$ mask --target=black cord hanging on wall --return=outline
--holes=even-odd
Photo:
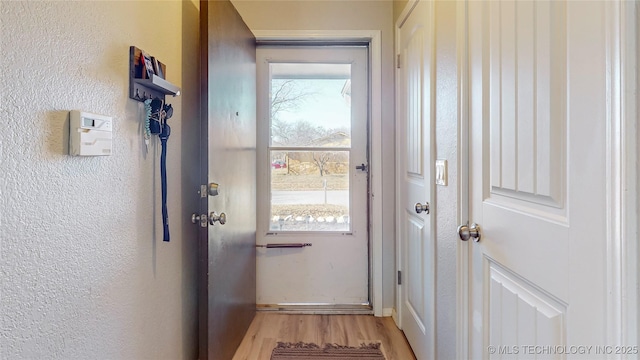
[[[171,104],[166,104],[159,98],[156,97],[152,99],[148,99],[144,102],[147,119],[145,119],[145,134],[158,135],[161,142],[161,155],[160,162],[161,180],[162,202],[163,234],[163,241],[170,242],[170,236],[168,220],[167,195],[167,179],[166,168],[167,142],[171,132],[171,129],[167,121],[173,114],[173,108]]]

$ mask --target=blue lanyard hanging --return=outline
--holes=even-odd
[[[170,242],[170,236],[168,220],[167,197],[167,182],[166,169],[167,141],[170,135],[171,128],[166,121],[173,115],[173,109],[171,105],[163,104],[162,100],[156,98],[152,100],[150,99],[144,102],[146,111],[145,128],[145,143],[148,143],[148,139],[151,134],[157,134],[161,142],[161,153],[160,164],[161,180],[162,202],[163,234],[163,241]]]
[[[159,136],[161,143],[161,162],[160,166],[161,176],[162,202],[163,231],[163,241],[170,242],[170,237],[168,220],[167,197],[167,188],[166,165],[167,139],[168,140],[170,133],[170,127],[165,121],[162,127],[162,131]]]

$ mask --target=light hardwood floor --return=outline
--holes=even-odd
[[[387,360],[407,360],[416,359],[404,336],[390,317],[381,318],[365,315],[295,315],[264,312],[258,312],[246,334],[233,359],[238,360],[269,360],[273,348],[280,342],[311,342],[320,345],[328,343],[333,343],[341,345],[358,346],[363,343],[379,342]]]

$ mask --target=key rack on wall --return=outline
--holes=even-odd
[[[148,99],[159,98],[164,102],[166,95],[180,96],[180,88],[165,80],[166,74],[166,66],[156,59],[135,46],[130,46],[130,75],[129,98],[142,102]]]

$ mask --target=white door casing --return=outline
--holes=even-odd
[[[612,278],[607,266],[612,244],[620,242],[610,222],[618,208],[611,208],[611,182],[608,172],[617,155],[612,152],[611,141],[618,135],[611,131],[617,119],[610,105],[618,101],[613,86],[609,55],[617,40],[609,31],[613,2],[533,2],[493,1],[489,2],[468,2],[469,110],[469,187],[470,221],[481,224],[481,242],[468,244],[470,258],[469,357],[474,359],[510,356],[553,358],[572,357],[574,351],[584,351],[593,358],[605,357],[603,346],[638,345],[613,343],[607,333],[607,311],[617,300],[609,298],[606,289]]]
[[[278,48],[264,47],[258,49],[258,90],[260,94],[258,100],[259,127],[258,152],[258,175],[260,179],[258,190],[258,244],[295,242],[312,243],[311,247],[300,250],[292,249],[259,249],[257,257],[257,303],[263,307],[275,306],[292,308],[300,305],[329,306],[321,311],[330,311],[332,306],[369,305],[368,273],[369,269],[368,247],[369,243],[367,217],[367,173],[355,169],[355,165],[367,162],[367,132],[368,72],[367,49],[363,47],[322,47],[283,46]],[[351,64],[351,108],[352,114],[350,160],[350,184],[351,230],[343,233],[327,232],[274,231],[269,229],[269,183],[270,159],[266,150],[269,145],[269,108],[270,67],[271,63],[322,63]],[[317,307],[311,311],[320,311]]]
[[[418,1],[400,23],[398,30],[398,40],[399,68],[397,72],[397,121],[398,137],[397,142],[398,196],[398,267],[401,272],[401,283],[398,287],[398,308],[400,324],[418,359],[434,359],[435,349],[435,246],[433,205],[434,183],[432,172],[434,161],[433,143],[434,123],[433,101],[434,97],[433,58],[434,40],[433,1]],[[416,203],[429,204],[431,213],[416,211]]]
[[[614,74],[620,79],[619,87],[622,97],[620,103],[613,105],[614,109],[620,109],[621,120],[618,134],[622,135],[615,144],[613,155],[622,159],[612,171],[616,174],[620,174],[620,181],[616,195],[620,202],[613,206],[621,206],[620,247],[618,255],[621,259],[614,258],[609,260],[611,265],[620,269],[621,280],[611,293],[615,297],[620,296],[623,300],[620,308],[615,317],[620,320],[621,336],[620,343],[640,342],[639,313],[640,308],[638,283],[639,277],[638,259],[640,252],[638,225],[640,221],[640,186],[640,174],[638,166],[640,135],[638,124],[640,101],[640,78],[638,70],[640,55],[640,4],[636,2],[620,2],[618,7],[614,7],[613,16],[618,15],[620,23],[619,31],[621,46],[617,51],[611,51]],[[617,72],[616,64],[621,64]],[[614,20],[613,25],[618,25]],[[637,354],[636,359],[640,358]]]

